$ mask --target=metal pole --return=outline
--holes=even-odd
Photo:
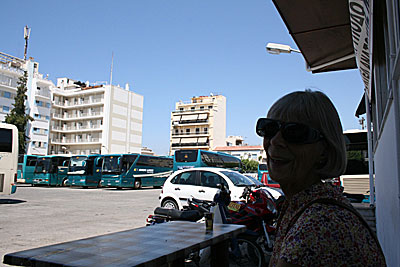
[[[368,93],[365,89],[365,95],[364,93],[366,111],[367,119],[367,128],[368,148],[368,156],[369,174],[370,194],[370,206],[375,206],[375,200],[374,181],[374,173],[373,158],[374,158],[372,146],[373,143],[371,127],[371,116],[370,105],[368,97]]]

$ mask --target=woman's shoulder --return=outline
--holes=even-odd
[[[377,246],[368,229],[361,223],[359,218],[352,212],[347,209],[337,205],[328,205],[325,203],[320,203],[316,202],[309,207],[300,215],[296,221],[288,231],[284,242],[286,246],[287,255],[292,253],[305,261],[302,263],[309,263],[315,260],[328,262],[356,262],[360,261],[367,264],[376,260],[373,255],[377,255]],[[318,254],[319,257],[315,258]]]

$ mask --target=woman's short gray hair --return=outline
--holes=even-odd
[[[310,126],[320,131],[323,135],[327,145],[327,159],[322,168],[317,170],[322,179],[338,177],[344,173],[347,161],[345,143],[343,135],[343,131],[339,116],[337,111],[330,99],[323,93],[319,91],[313,91],[308,89],[304,91],[298,91],[287,94],[274,103],[268,112],[267,117],[278,119],[289,122],[300,122]]]

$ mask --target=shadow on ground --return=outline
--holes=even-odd
[[[26,202],[25,200],[13,199],[0,199],[0,204],[17,204]]]

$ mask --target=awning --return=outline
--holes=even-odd
[[[181,141],[182,144],[195,143],[197,143],[197,138],[182,138]]]
[[[200,120],[207,119],[208,115],[209,114],[199,114],[198,120],[199,119]]]
[[[197,120],[198,116],[198,114],[193,114],[195,115],[183,115],[181,120],[184,121],[188,121]]]
[[[206,143],[208,138],[206,137],[199,137],[198,139],[198,143]]]
[[[173,121],[180,121],[181,117],[181,115],[174,115],[173,117]]]
[[[171,140],[172,144],[179,144],[180,142],[180,138],[172,138],[172,142]]]
[[[313,73],[350,69],[357,68],[354,52],[353,41],[351,31],[349,5],[347,0],[332,0],[328,1],[314,0],[272,0],[286,25],[289,31]],[[327,66],[323,66],[328,63],[333,63]],[[334,63],[336,60],[340,62]],[[340,61],[342,59],[346,60]]]

